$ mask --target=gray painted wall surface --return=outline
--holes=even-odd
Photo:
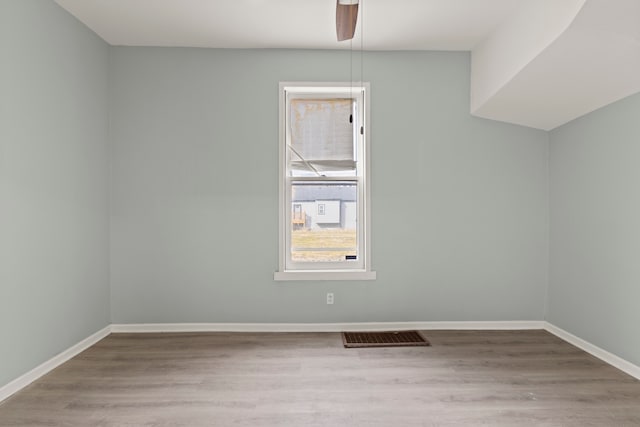
[[[112,322],[313,322],[543,319],[548,267],[548,133],[469,116],[469,55],[465,53],[378,52],[365,54],[365,80],[371,82],[373,268],[379,273],[377,282],[274,282],[272,276],[277,267],[278,225],[278,81],[349,81],[349,53],[332,51],[223,50],[118,47],[112,49],[112,180],[111,265]],[[335,292],[336,304],[325,305],[325,292]],[[359,62],[354,63],[355,79],[359,79]]]
[[[108,45],[51,1],[29,0],[1,0],[0,5],[0,363],[0,387],[109,324],[107,127],[108,107]]]
[[[637,336],[640,323],[640,199],[638,189],[640,181],[640,95],[635,95],[605,107],[555,130],[551,134],[551,258],[548,318],[550,322],[635,364],[640,366],[640,341]]]

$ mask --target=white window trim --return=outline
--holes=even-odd
[[[376,280],[376,272],[371,270],[371,240],[370,178],[369,174],[370,166],[370,156],[368,152],[370,144],[370,101],[370,83],[355,83],[343,82],[339,83],[309,82],[279,82],[279,174],[278,178],[279,184],[279,270],[274,273],[274,281],[302,281],[309,280],[316,281],[337,280],[341,281],[354,280]],[[294,88],[298,91],[308,93],[318,92],[322,93],[333,88],[337,91],[352,88],[359,91],[364,88],[364,130],[363,153],[364,158],[362,164],[363,170],[362,177],[364,184],[361,203],[364,210],[362,232],[362,240],[364,247],[361,252],[364,256],[362,269],[286,270],[287,248],[286,240],[287,220],[286,203],[287,199],[286,158],[286,130],[284,117],[286,113],[286,88]]]

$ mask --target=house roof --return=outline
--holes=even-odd
[[[353,202],[357,200],[357,189],[355,185],[294,185],[292,191],[292,202],[313,202],[321,200],[327,201],[330,200],[340,200],[344,202]]]

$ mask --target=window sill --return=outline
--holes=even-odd
[[[329,271],[284,271],[279,271],[274,273],[274,281],[344,281],[355,280],[359,281],[376,280],[376,271],[351,270]]]

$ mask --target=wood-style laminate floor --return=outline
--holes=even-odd
[[[166,334],[113,334],[0,404],[0,426],[11,426],[413,426],[640,426],[640,382],[544,331],[425,331],[432,347],[344,349],[338,333],[290,333],[284,334],[230,333]]]

